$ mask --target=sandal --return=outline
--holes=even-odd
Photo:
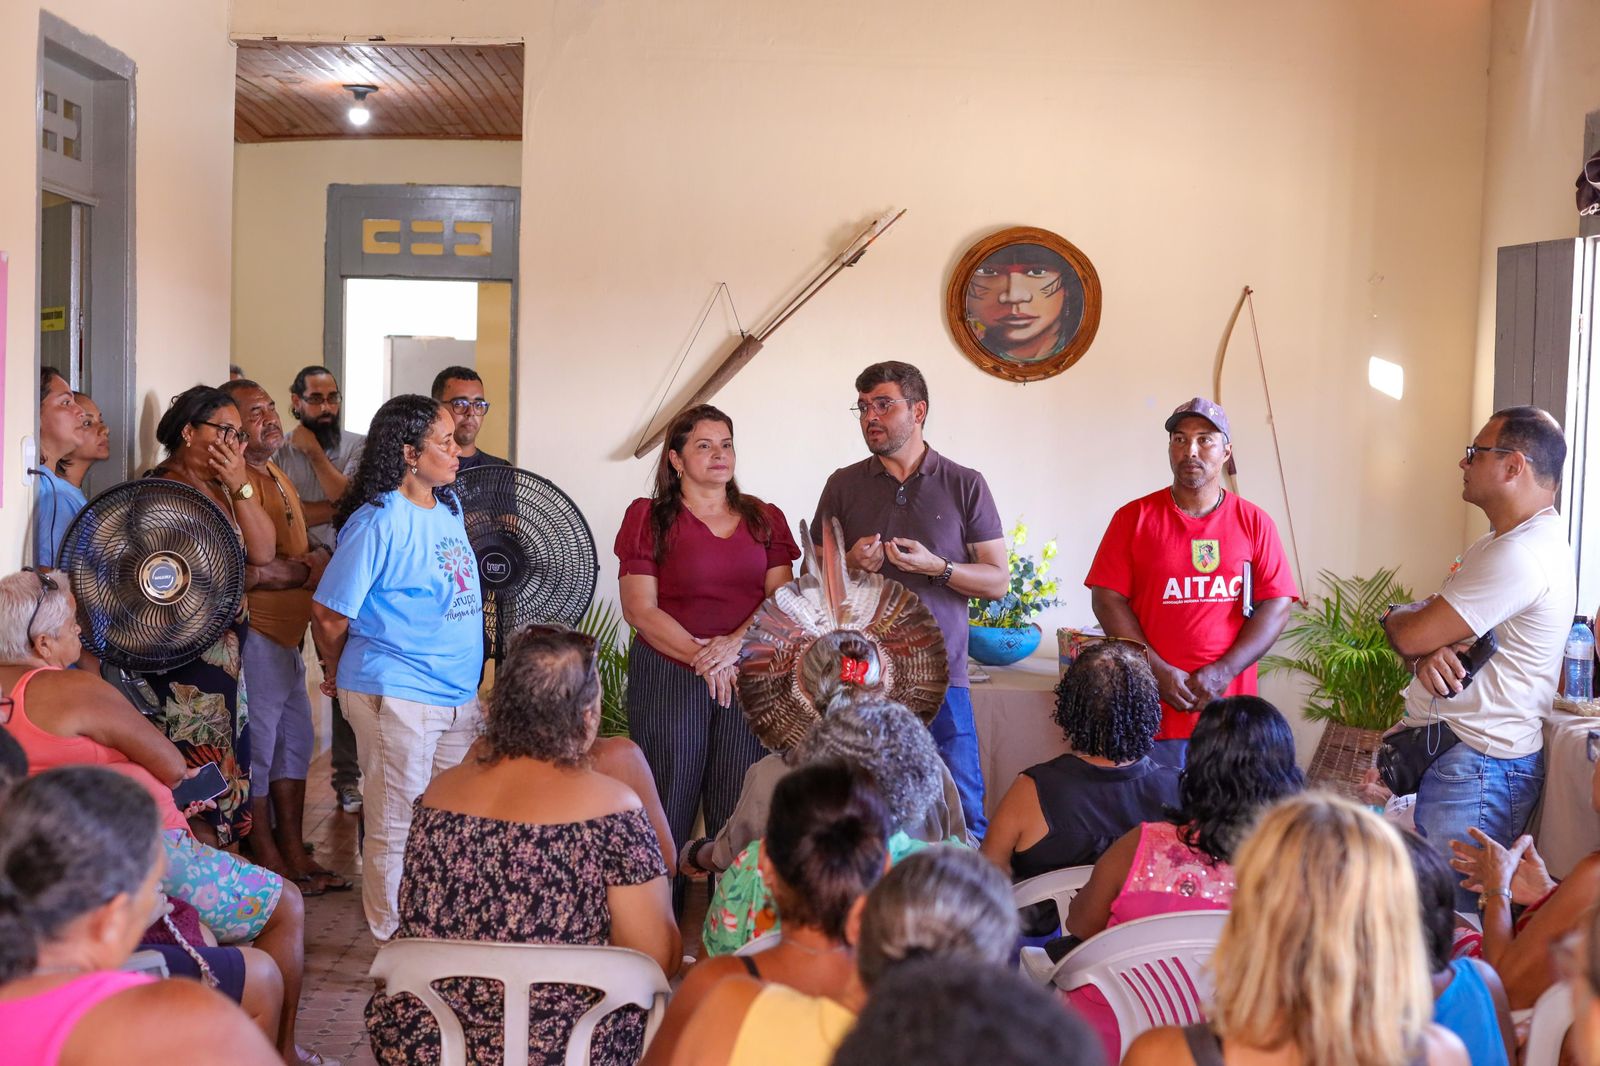
[[[310,871],[309,876],[318,881],[323,891],[336,892],[350,891],[353,887],[352,882],[335,872],[319,866]]]
[[[305,1066],[341,1066],[340,1060],[329,1058],[313,1050],[309,1050],[296,1045],[295,1050],[298,1061]]]
[[[302,898],[312,898],[323,895],[328,890],[313,874],[308,874],[291,878],[299,889]]]

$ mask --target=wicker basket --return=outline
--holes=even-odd
[[[1357,728],[1329,722],[1325,724],[1324,730],[1312,758],[1307,776],[1310,785],[1325,788],[1364,803],[1360,793],[1366,773],[1373,768],[1382,738],[1382,731]]]

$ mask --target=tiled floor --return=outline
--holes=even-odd
[[[353,891],[327,894],[306,900],[306,974],[298,1026],[299,1043],[347,1066],[373,1066],[375,1061],[367,1044],[363,1010],[372,990],[366,975],[376,949],[365,922],[360,899],[359,863],[356,853],[358,817],[341,812],[334,801],[329,779],[329,757],[325,752],[312,765],[307,791],[305,832],[320,862],[347,877],[356,885]],[[686,953],[696,954],[699,947],[698,931],[705,912],[706,898],[702,882],[691,890],[684,921]]]

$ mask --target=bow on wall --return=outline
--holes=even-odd
[[[1298,585],[1303,603],[1308,595],[1303,573],[1284,468],[1253,299],[1253,289],[1246,284],[1234,308],[1217,353],[1213,376],[1213,399],[1220,407],[1223,403],[1222,392],[1223,371],[1228,350],[1242,311],[1248,308],[1253,341],[1267,409],[1267,421],[1273,444],[1275,458],[1285,505],[1285,514]],[[1238,494],[1236,473],[1227,473],[1226,477],[1229,491]]]

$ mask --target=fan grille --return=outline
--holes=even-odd
[[[520,468],[492,464],[461,472],[454,487],[463,505],[466,530],[478,562],[484,610],[485,631],[493,657],[501,657],[506,637],[526,624],[550,622],[576,625],[590,606],[600,571],[595,542],[589,525],[571,498],[547,479]]]
[[[119,483],[93,499],[67,529],[60,558],[77,602],[85,647],[108,663],[140,673],[161,673],[190,661],[215,642],[236,616],[244,594],[245,557],[236,532],[221,511],[198,490],[170,480],[150,478]]]

